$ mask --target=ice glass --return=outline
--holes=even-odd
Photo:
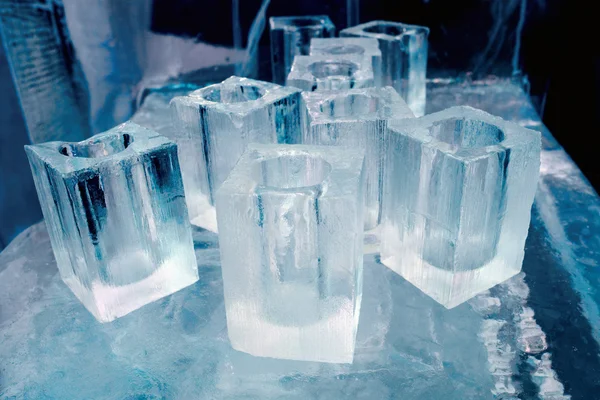
[[[184,193],[175,144],[154,132],[133,123],[126,123],[79,143],[55,142],[25,146],[59,271],[63,280],[89,311],[101,322],[111,321],[162,297],[169,295],[197,281],[198,273]]]
[[[541,141],[539,133],[470,107],[454,107],[417,119],[390,124],[384,180],[381,256],[382,262],[444,306],[451,308],[518,273],[521,269],[531,210],[539,174]]]
[[[269,21],[270,23],[271,54],[273,82],[280,84],[285,84],[295,56],[298,55],[309,55],[309,49],[311,38],[326,38],[335,36],[335,27],[328,16],[322,15],[309,16],[271,17]]]
[[[302,94],[304,109],[302,119],[304,144],[344,146],[365,149],[366,198],[364,227],[367,231],[376,227],[379,222],[382,187],[385,132],[389,121],[415,117],[404,101],[392,87],[380,88],[354,89],[342,92],[306,92]]]
[[[374,77],[371,59],[362,55],[342,55],[324,55],[296,56],[292,67],[287,79],[287,85],[299,88],[304,91],[345,90],[355,88],[374,87]]]
[[[340,37],[364,37],[378,39],[382,57],[382,86],[390,85],[394,87],[405,100],[417,117],[425,114],[426,94],[426,75],[429,28],[421,26],[385,21],[372,21],[367,23],[345,29],[340,32]]]
[[[373,38],[347,37],[342,38],[316,38],[311,40],[310,49],[310,55],[344,55],[351,54],[362,55],[371,59],[373,72],[374,76],[375,86],[379,87],[382,86],[382,58],[378,40]]]
[[[217,232],[217,224],[214,206],[214,193],[225,179],[249,143],[298,143],[300,132],[300,93],[298,89],[250,79],[232,76],[219,84],[213,85],[194,91],[187,96],[175,97],[171,102],[172,114],[174,125],[174,140],[178,143],[180,163],[185,168],[182,172],[190,216],[192,224]]]
[[[361,150],[320,146],[288,145],[250,145],[217,193],[217,213],[220,233],[219,237],[229,338],[233,348],[256,356],[340,363],[352,363],[362,293],[364,154]]]

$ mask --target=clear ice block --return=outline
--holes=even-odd
[[[51,142],[25,147],[57,263],[62,279],[90,312],[101,322],[108,322],[192,284],[198,280],[198,272],[175,144],[154,132],[133,123],[126,123],[79,143]]]
[[[380,201],[382,188],[384,145],[385,132],[389,121],[407,118],[414,118],[413,114],[404,101],[392,87],[381,88],[353,89],[342,92],[306,92],[302,94],[304,106],[304,112],[302,117],[303,131],[303,143],[314,145],[334,145],[365,149],[365,164],[366,186],[365,215],[364,226],[367,231],[378,226],[380,214]]]
[[[221,83],[213,85],[194,91],[187,96],[175,97],[171,102],[175,139],[179,147],[179,155],[189,211],[192,224],[217,232],[217,224],[214,206],[214,193],[225,179],[249,143],[298,143],[300,139],[300,93],[298,89],[250,79],[232,76]]]
[[[340,37],[365,37],[378,39],[382,57],[382,86],[392,85],[405,100],[417,117],[425,114],[426,94],[426,77],[429,28],[421,26],[384,21],[372,21],[367,23],[345,29],[340,32]]]
[[[381,256],[382,262],[444,306],[451,308],[518,273],[521,269],[530,219],[530,213],[539,174],[541,141],[539,133],[470,107],[454,107],[417,119],[390,124],[384,180]]]
[[[330,55],[351,54],[362,55],[371,59],[374,76],[375,86],[379,87],[382,86],[382,57],[377,39],[369,38],[362,38],[347,37],[343,38],[316,38],[311,40],[309,55]]]
[[[270,26],[271,52],[273,82],[284,85],[296,55],[309,55],[309,49],[311,38],[326,38],[335,36],[335,27],[328,16],[322,15],[310,16],[271,17],[269,20]]]
[[[290,72],[287,79],[287,86],[293,86],[305,91],[340,90],[346,90],[354,88],[365,88],[375,86],[374,81],[374,76],[371,59],[362,55],[324,55],[296,56]]]
[[[364,151],[357,149],[296,145],[250,145],[217,193],[217,212],[220,235],[220,247],[228,331],[233,348],[256,356],[340,363],[352,363],[362,294],[364,171]]]

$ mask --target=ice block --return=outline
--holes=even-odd
[[[270,25],[271,51],[273,82],[284,85],[286,82],[286,78],[289,73],[295,56],[298,55],[309,55],[309,49],[311,38],[326,38],[335,36],[335,27],[328,16],[322,15],[309,16],[271,17],[269,21]]]
[[[311,40],[309,55],[332,55],[351,54],[362,55],[371,59],[374,76],[375,86],[379,87],[382,86],[382,57],[377,39],[371,38],[347,37],[341,38],[316,38]]]
[[[175,144],[154,132],[133,123],[126,123],[79,143],[55,142],[25,146],[55,257],[62,279],[90,312],[101,322],[111,321],[158,299],[173,293],[197,281],[198,273],[184,193]]]
[[[539,175],[541,139],[539,133],[470,107],[454,107],[417,119],[390,124],[384,180],[381,256],[382,262],[444,306],[451,308],[518,273],[521,269],[530,219],[530,214]]]
[[[378,39],[382,57],[382,86],[390,85],[394,87],[405,100],[417,117],[425,114],[426,94],[426,75],[429,28],[421,26],[385,21],[372,21],[367,23],[345,29],[340,32],[340,37],[364,37]]]
[[[271,83],[233,76],[218,84],[209,86],[195,91],[186,96],[176,97],[171,101],[172,115],[175,128],[173,132],[178,136],[172,138],[178,143],[180,163],[185,168],[182,172],[190,216],[192,224],[217,232],[216,216],[214,206],[214,193],[225,179],[249,143],[298,143],[300,139],[300,92],[297,88],[279,86]]]
[[[338,363],[352,363],[362,294],[364,170],[364,154],[363,150],[321,146],[289,145],[250,145],[217,193],[217,214],[220,233],[219,237],[228,331],[233,348],[256,356]]]
[[[365,149],[366,198],[365,203],[365,215],[364,226],[367,231],[378,226],[380,211],[380,202],[382,187],[385,132],[389,121],[407,118],[414,118],[413,114],[404,101],[392,87],[379,88],[353,89],[342,92],[306,92],[302,94],[304,107],[303,119],[303,144],[344,146]]]
[[[287,79],[287,86],[293,86],[305,91],[340,90],[346,90],[354,88],[365,88],[374,86],[374,77],[371,59],[365,56],[353,54],[347,55],[342,54],[340,55],[324,55],[296,56]]]

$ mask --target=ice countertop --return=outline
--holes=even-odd
[[[233,350],[228,342],[217,237],[208,231],[196,230],[194,239],[201,281],[109,324],[98,324],[60,279],[43,222],[32,226],[15,239],[0,255],[0,399],[297,399],[535,399],[600,399],[600,199],[578,169],[540,121],[521,85],[514,81],[451,82],[431,81],[428,90],[428,112],[436,111],[452,105],[470,105],[543,132],[541,177],[534,206],[522,273],[504,283],[451,310],[446,310],[369,255],[365,259],[364,291],[354,364],[350,365],[326,364],[258,358]],[[157,94],[153,108],[168,104],[168,97]],[[136,120],[160,126],[141,111]]]

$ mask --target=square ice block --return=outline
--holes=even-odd
[[[531,210],[539,174],[541,141],[539,133],[470,107],[455,107],[420,118],[390,125],[384,181],[381,256],[382,262],[444,306],[451,308],[518,273],[521,269]]]
[[[338,55],[351,54],[362,55],[371,59],[375,85],[378,87],[382,86],[382,57],[377,39],[369,38],[363,38],[346,37],[342,38],[315,38],[311,40],[310,49],[310,55]]]
[[[284,85],[286,82],[286,78],[289,73],[295,56],[298,55],[309,55],[309,49],[311,38],[332,37],[335,35],[335,27],[327,15],[316,15],[314,16],[304,16],[270,17],[269,22],[270,26],[271,54],[273,82]]]
[[[417,117],[425,114],[426,94],[426,77],[429,28],[421,26],[385,21],[372,21],[367,23],[345,29],[340,32],[340,37],[364,37],[378,39],[382,57],[382,86],[390,85],[394,87],[405,100]]]
[[[341,90],[345,90],[355,88],[365,88],[374,86],[374,78],[371,59],[362,55],[351,55],[324,55],[296,56],[291,70],[287,79],[287,86],[294,86],[304,91]]]
[[[364,155],[362,150],[320,146],[288,145],[250,145],[217,193],[217,212],[220,234],[220,247],[228,331],[233,348],[256,356],[340,363],[352,363],[362,292],[363,241]]]
[[[366,194],[364,227],[367,231],[376,227],[379,223],[383,173],[384,143],[386,129],[389,121],[407,118],[414,118],[413,114],[404,101],[392,87],[380,88],[353,89],[342,92],[325,91],[321,92],[306,92],[302,94],[305,111],[302,118],[303,144],[344,146],[365,149]]]
[[[225,179],[249,143],[298,143],[300,139],[300,91],[295,88],[281,86],[266,82],[232,76],[221,83],[209,86],[195,91],[186,96],[176,97],[171,102],[172,114],[179,151],[180,162],[185,168],[182,172],[190,216],[192,224],[217,232],[217,226],[214,205],[214,193]]]
[[[111,321],[151,302],[180,290],[198,280],[198,272],[175,144],[154,132],[133,123],[126,123],[79,143],[55,142],[25,146],[58,268],[62,279],[90,312],[101,322]]]

